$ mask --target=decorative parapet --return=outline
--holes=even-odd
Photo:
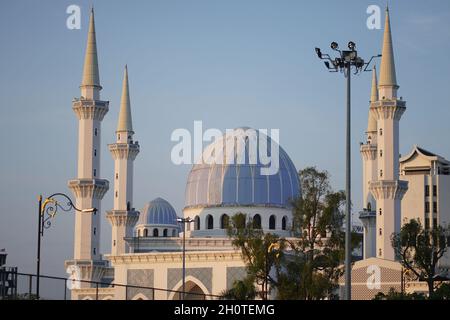
[[[399,180],[382,180],[378,181],[371,181],[369,188],[370,192],[372,193],[376,200],[385,199],[396,199],[401,200],[408,189],[408,182]]]
[[[76,114],[79,120],[82,119],[90,119],[102,121],[109,109],[109,101],[92,100],[76,99],[73,102],[73,106],[72,108]]]
[[[140,150],[140,147],[137,141],[136,142],[131,144],[125,143],[121,143],[109,144],[108,146],[114,160],[121,159],[130,159],[134,161],[136,157]]]
[[[401,100],[382,100],[371,103],[370,111],[375,118],[379,120],[382,119],[387,119],[400,120],[401,116],[402,116],[406,109],[406,102]]]
[[[109,184],[108,180],[102,179],[76,179],[68,181],[68,186],[72,191],[77,198],[93,198],[101,200],[109,189]]]
[[[136,263],[140,264],[145,263],[168,263],[172,262],[181,263],[183,258],[182,251],[178,252],[158,252],[140,253],[124,254],[116,256],[108,255],[105,256],[106,259],[110,260],[113,265],[131,263]],[[233,261],[243,261],[241,252],[237,250],[232,249],[228,251],[186,251],[186,261],[191,262],[211,262],[218,261],[222,262]]]
[[[140,212],[135,210],[125,211],[127,210],[110,210],[112,211],[107,211],[106,216],[106,217],[110,222],[112,226],[119,226],[134,227],[136,224],[139,218]]]

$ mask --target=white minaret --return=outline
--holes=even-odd
[[[363,165],[363,211],[360,212],[360,219],[364,226],[364,240],[363,238],[364,248],[363,253],[365,259],[376,256],[376,202],[372,194],[369,189],[370,181],[377,181],[377,121],[372,113],[369,110],[368,121],[368,125],[366,133],[366,142],[361,144],[360,151],[362,157]],[[378,94],[376,68],[374,66],[372,73],[372,83],[370,105],[378,101]]]
[[[68,185],[76,199],[76,206],[80,209],[96,208],[98,212],[75,212],[75,226],[74,259],[66,262],[66,266],[75,265],[79,267],[81,278],[85,280],[100,281],[107,263],[101,259],[100,250],[100,232],[101,200],[109,188],[108,181],[100,178],[101,123],[108,110],[109,102],[100,100],[100,92],[102,88],[100,84],[94,18],[94,13],[92,8],[90,18],[87,45],[81,87],[81,98],[73,100],[73,109],[79,121],[78,144],[78,178],[69,181]],[[82,283],[81,287],[89,287],[87,283]]]
[[[128,78],[128,73],[127,66],[125,66],[122,93],[121,104],[116,135],[116,143],[108,146],[115,162],[114,185],[114,210],[107,212],[107,217],[112,226],[112,234],[111,255],[118,255],[129,252],[129,248],[123,238],[133,236],[133,229],[139,217],[139,212],[135,210],[132,205],[133,201],[133,163],[140,149],[137,141],[133,143],[133,133]]]
[[[407,181],[399,181],[399,122],[402,115],[406,109],[406,103],[397,97],[397,91],[399,87],[396,80],[396,76],[389,14],[389,10],[386,8],[386,14],[383,45],[379,85],[379,100],[371,104],[370,111],[377,121],[377,145],[378,149],[377,164],[377,181],[370,182],[370,190],[377,202],[376,208],[377,212],[376,217],[376,256],[383,259],[394,260],[396,259],[391,243],[390,237],[395,232],[399,232],[401,223],[401,200],[408,188]]]

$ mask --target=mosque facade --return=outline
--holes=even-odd
[[[101,122],[109,109],[109,102],[100,99],[101,89],[97,53],[94,15],[91,11],[80,98],[73,100],[73,108],[79,123],[77,177],[67,182],[76,199],[76,206],[83,211],[75,213],[74,258],[65,262],[66,267],[76,267],[80,279],[104,283],[98,288],[89,283],[82,283],[71,291],[73,299],[181,299],[180,292],[183,288],[183,251],[185,255],[185,283],[186,299],[211,299],[232,287],[234,281],[245,277],[246,271],[240,252],[234,248],[226,233],[229,221],[236,213],[245,213],[263,230],[284,237],[291,237],[292,217],[291,201],[301,194],[298,172],[288,154],[279,146],[279,171],[272,175],[260,174],[264,164],[259,161],[251,165],[247,162],[201,163],[194,164],[187,178],[183,213],[179,215],[167,200],[157,197],[138,211],[133,202],[133,163],[139,155],[140,145],[134,138],[127,66],[125,67],[120,108],[115,143],[108,146],[114,162],[113,205],[105,214],[112,227],[111,253],[100,254],[100,238],[101,200],[110,187],[110,182],[100,177]],[[389,237],[394,232],[398,232],[405,218],[420,218],[428,225],[450,222],[450,162],[416,145],[408,156],[399,157],[399,124],[407,104],[397,93],[399,88],[396,78],[393,46],[389,16],[387,10],[379,81],[375,70],[373,76],[366,141],[360,147],[363,163],[363,209],[359,215],[364,227],[363,260],[356,262],[354,266],[352,291],[355,298],[370,298],[380,291],[388,291],[390,287],[398,288],[402,282],[403,271],[394,254]],[[225,147],[230,139],[244,142],[234,150],[234,157],[251,158],[247,128],[238,128],[214,142],[203,151],[202,158],[225,156]],[[381,270],[381,284],[370,290],[368,269],[375,265]],[[257,137],[263,136],[270,144],[277,143],[257,130]],[[192,219],[192,223],[180,223],[184,219]],[[88,212],[88,208],[97,208],[96,212]],[[267,148],[258,143],[257,148]],[[112,287],[108,283],[119,284]]]

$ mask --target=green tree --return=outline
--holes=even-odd
[[[404,268],[408,269],[416,276],[419,281],[425,281],[428,286],[429,297],[433,297],[435,286],[434,287],[435,278],[438,272],[438,263],[445,253],[449,245],[449,231],[448,227],[438,226],[433,226],[433,228],[424,228],[419,220],[412,219],[407,223],[403,225],[399,233],[393,235],[391,239],[392,245]]]
[[[248,276],[243,279],[235,281],[232,288],[226,290],[221,293],[222,299],[233,300],[252,300],[256,297],[257,293],[255,286],[255,281],[252,276]]]
[[[444,283],[438,287],[435,291],[431,299],[436,300],[450,300],[450,284],[448,283]]]
[[[293,230],[295,238],[289,240],[290,252],[286,256],[284,264],[284,271],[280,275],[278,293],[280,299],[303,299],[308,300],[336,298],[333,292],[338,286],[338,279],[343,273],[342,265],[345,255],[345,233],[342,228],[344,216],[342,208],[345,203],[345,195],[343,191],[334,192],[329,183],[329,175],[327,171],[320,171],[313,167],[309,167],[299,172],[300,176],[302,195],[293,202]],[[356,247],[356,236],[353,241],[352,247]]]
[[[393,288],[390,288],[389,292],[386,294],[380,292],[372,299],[375,300],[425,300],[425,296],[423,294],[415,293],[410,294],[398,292]]]
[[[284,247],[284,241],[277,236],[271,233],[264,233],[260,226],[255,225],[254,221],[242,213],[237,213],[231,219],[227,231],[228,235],[233,239],[232,245],[240,249],[246,266],[248,276],[246,282],[236,284],[242,288],[249,288],[248,281],[254,281],[260,288],[260,290],[256,290],[256,294],[260,296],[261,299],[266,300],[270,292],[271,288],[277,286],[277,276],[272,275],[271,270],[275,269],[277,273],[280,271],[280,262],[283,254],[282,251]],[[278,248],[272,250],[273,246],[270,246],[275,243],[279,244]],[[234,287],[234,292],[239,288]]]

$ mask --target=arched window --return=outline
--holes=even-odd
[[[367,210],[370,211],[371,211],[371,204],[369,201],[367,204]]]
[[[379,228],[379,233],[380,237],[382,234],[382,230],[383,229]]]
[[[282,219],[282,230],[286,230],[287,228],[287,218],[285,215]]]
[[[172,231],[172,237],[176,237],[176,231],[174,228]]]
[[[221,217],[221,221],[220,226],[221,229],[227,229],[229,225],[229,216],[227,214],[223,214]]]
[[[141,235],[141,230],[138,230],[137,236],[140,237]]]
[[[144,237],[148,237],[148,229],[144,229]]]
[[[380,207],[379,212],[380,217],[382,214],[382,209]]]
[[[206,219],[206,223],[207,229],[213,229],[214,225],[214,223],[212,215],[207,215]]]
[[[258,214],[257,214],[253,216],[253,228],[256,229],[261,229],[261,216]]]
[[[159,231],[156,227],[154,230],[153,228],[153,237],[158,237],[159,235]]]
[[[168,235],[168,229],[164,229],[163,232],[163,237],[167,237]]]
[[[269,228],[270,230],[274,230],[276,227],[276,219],[275,215],[271,215],[269,219]]]
[[[194,221],[194,229],[196,230],[200,230],[200,220],[199,216],[196,216],[194,219],[195,223]]]

